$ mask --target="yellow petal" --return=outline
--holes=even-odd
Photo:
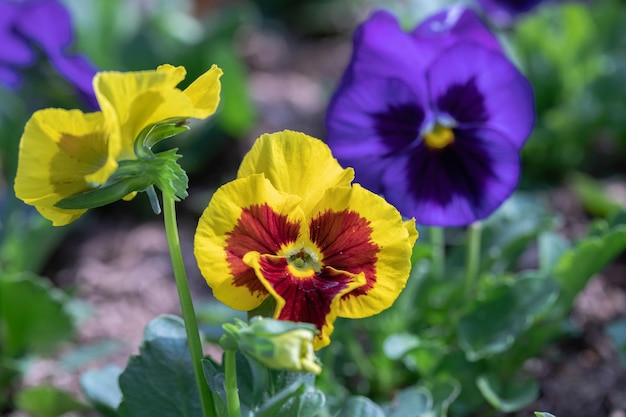
[[[190,99],[195,112],[188,117],[203,119],[209,116],[215,112],[219,103],[221,87],[220,78],[223,73],[221,69],[214,64],[210,69],[198,78],[183,91]]]
[[[370,242],[376,249],[374,268],[365,267],[368,282],[364,286],[357,288],[343,297],[338,308],[338,317],[361,318],[376,314],[391,306],[405,286],[411,269],[410,259],[413,245],[417,236],[413,221],[404,222],[399,212],[381,197],[356,184],[351,187],[336,187],[329,189],[322,200],[314,209],[315,213],[338,212],[352,212],[365,219],[370,230]],[[354,270],[349,272],[360,271],[364,267],[358,265],[361,254],[355,253],[352,259],[343,259],[342,264],[353,265]],[[322,263],[342,270],[341,265],[334,265],[327,259],[322,259]],[[342,239],[350,240],[351,229],[341,234]]]
[[[185,67],[174,67],[170,65],[162,65],[155,71],[143,71],[122,73],[118,72],[108,72],[98,73],[94,79],[94,89],[112,135],[120,134],[120,149],[110,149],[111,154],[117,155],[118,160],[134,158],[133,146],[135,140],[141,131],[148,126],[172,118],[205,118],[214,113],[219,101],[221,69],[214,66],[183,91],[175,87],[183,79],[186,73]]]
[[[194,253],[201,272],[217,299],[230,307],[240,310],[251,310],[259,306],[269,294],[256,277],[253,270],[245,265],[242,260],[246,252],[262,246],[278,251],[281,245],[272,240],[264,240],[266,229],[258,228],[258,224],[248,224],[242,216],[243,210],[266,205],[275,213],[289,217],[290,221],[299,222],[304,214],[298,209],[299,198],[278,192],[262,175],[254,175],[244,178],[238,179],[224,185],[217,190],[200,218],[194,240]],[[268,224],[267,228],[272,228],[272,224]]]
[[[68,224],[87,210],[66,210],[53,207],[56,203],[63,199],[88,190],[91,183],[103,184],[117,167],[117,163],[108,153],[108,138],[101,112],[85,114],[77,110],[45,109],[36,112],[27,123],[21,139],[15,183],[16,196],[28,204],[34,205],[42,214],[56,225]]]
[[[354,177],[353,169],[343,169],[332,155],[328,146],[321,141],[299,132],[289,131],[284,131],[276,133],[262,135],[254,144],[249,152],[245,155],[238,172],[238,178],[262,172],[277,190],[302,197],[303,201],[301,205],[304,211],[308,213],[312,207],[321,199],[325,190],[338,185],[349,185]]]

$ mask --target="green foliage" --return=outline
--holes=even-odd
[[[51,386],[38,386],[36,387],[28,388],[22,391],[17,395],[16,402],[19,409],[34,417],[58,417],[66,413],[74,411],[78,412],[87,411],[89,407],[75,399],[73,395],[67,392]]]
[[[480,252],[478,280],[469,286],[463,267],[468,250],[465,232],[451,229],[445,238],[455,244],[448,252],[443,280],[433,276],[428,262],[417,259],[405,293],[414,295],[412,305],[401,295],[394,308],[360,322],[358,327],[350,322],[352,334],[338,322],[332,346],[344,345],[350,356],[340,356],[332,369],[339,384],[356,387],[352,393],[369,396],[380,403],[393,394],[392,404],[401,408],[405,397],[414,401],[421,396],[428,398],[423,415],[465,415],[490,406],[502,412],[514,412],[530,404],[538,395],[538,383],[521,368],[528,358],[541,354],[548,344],[571,331],[566,320],[574,298],[594,275],[626,248],[624,213],[619,213],[609,220],[598,220],[591,227],[588,236],[574,243],[555,231],[561,223],[545,206],[540,198],[519,194],[511,199],[483,224],[483,244]],[[366,346],[356,349],[351,338],[367,340]],[[322,362],[326,367],[333,364],[330,356],[321,351]],[[416,244],[416,251],[429,258],[432,252],[421,250]],[[332,383],[321,379],[322,388]],[[404,386],[412,395],[397,390]],[[527,257],[535,253],[532,263]],[[364,366],[365,360],[375,366]]]
[[[0,323],[4,324],[0,329],[0,338],[4,340],[2,355],[16,358],[30,352],[37,352],[42,353],[50,350],[62,342],[72,338],[74,329],[73,321],[66,309],[67,297],[59,290],[51,286],[45,279],[29,273],[20,274],[0,274]]]
[[[194,378],[183,320],[174,316],[159,316],[151,321],[146,327],[142,344],[139,355],[131,357],[125,370],[119,377],[119,386],[123,395],[118,411],[120,417],[131,416],[135,417],[160,415],[164,417],[185,415],[190,416],[201,416],[200,402]]]
[[[82,374],[80,380],[82,390],[92,406],[106,417],[118,417],[117,410],[122,400],[122,394],[118,381],[122,371],[118,366],[113,365],[109,365],[101,369],[88,371]]]

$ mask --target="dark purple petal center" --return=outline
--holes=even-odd
[[[436,105],[439,111],[452,117],[454,121],[460,124],[476,124],[488,121],[489,115],[485,106],[485,101],[483,95],[478,89],[475,77],[472,77],[463,83],[452,84],[448,88],[440,97],[436,98]]]

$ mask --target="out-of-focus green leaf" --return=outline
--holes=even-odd
[[[181,318],[169,315],[163,315],[152,320],[146,327],[139,355],[131,357],[126,368],[119,378],[119,386],[124,396],[118,410],[120,417],[147,417],[160,416],[164,417],[201,416],[200,400],[196,386],[189,352],[184,324]]]
[[[458,380],[450,377],[437,378],[431,382],[429,381],[426,385],[432,395],[433,401],[433,416],[446,417],[450,406],[458,397],[462,389],[461,385]]]
[[[584,238],[562,256],[552,273],[560,284],[561,290],[553,313],[562,315],[568,312],[575,297],[585,286],[590,278],[596,273],[600,271],[615,257],[626,249],[626,225],[620,225],[605,231],[600,235],[592,236]]]
[[[510,381],[505,384],[500,383],[494,375],[482,375],[477,378],[476,383],[480,391],[486,400],[495,408],[504,412],[511,412],[519,410],[529,404],[537,398],[539,391],[539,386],[537,382],[533,380],[514,380]]]
[[[74,398],[70,393],[51,386],[39,386],[28,388],[18,393],[16,400],[17,408],[24,411],[35,417],[58,417],[66,413],[73,411],[87,411],[89,408]]]
[[[608,195],[604,190],[601,183],[590,176],[579,172],[570,174],[568,183],[576,195],[581,201],[585,209],[592,214],[600,217],[609,218],[617,212],[622,209],[622,206]]]
[[[473,361],[507,350],[513,343],[516,337],[531,326],[536,317],[547,310],[555,302],[558,292],[558,285],[548,277],[527,275],[518,278],[511,284],[498,285],[488,290],[484,297],[475,301],[468,312],[460,320],[457,328],[460,346],[466,354],[468,360]]]
[[[354,396],[347,399],[344,406],[336,417],[386,417],[384,411],[376,404],[366,397],[360,396]]]
[[[555,417],[554,415],[546,412],[534,412],[535,416],[538,417]]]
[[[421,417],[432,411],[433,405],[433,401],[430,391],[424,387],[419,386],[417,387],[409,387],[397,393],[391,403],[383,406],[383,409],[386,417],[403,417],[410,416]]]
[[[74,326],[71,317],[64,308],[68,298],[65,294],[51,285],[46,279],[30,273],[14,274],[0,274],[0,321],[4,321],[4,326],[0,326],[0,331],[4,330],[5,334],[0,337],[5,343],[5,355],[17,357],[27,352],[44,352],[51,349],[59,343],[71,339],[74,333]]]
[[[539,270],[545,274],[549,274],[558,262],[561,257],[571,246],[570,242],[564,236],[547,230],[540,235],[538,241],[539,263]]]
[[[94,407],[94,408],[107,417],[118,417],[117,410],[122,400],[122,393],[120,389],[118,380],[123,370],[115,365],[108,365],[101,369],[88,371],[82,374],[80,380],[81,387],[85,395]]]

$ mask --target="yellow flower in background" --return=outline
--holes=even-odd
[[[183,91],[175,87],[185,78],[186,70],[181,66],[161,65],[155,70],[132,72],[101,72],[94,77],[93,84],[101,112],[85,113],[80,111],[49,108],[35,112],[26,125],[21,139],[15,183],[15,195],[28,204],[35,206],[39,212],[56,226],[68,224],[82,215],[87,209],[65,209],[55,206],[62,200],[95,189],[104,184],[116,171],[121,161],[136,159],[135,141],[143,130],[163,121],[193,118],[203,119],[214,113],[219,102],[221,68],[214,66],[202,75]]]
[[[243,160],[236,179],[218,189],[199,220],[194,243],[195,255],[202,274],[213,290],[215,297],[230,307],[241,310],[254,310],[270,295],[277,302],[273,318],[314,324],[320,331],[313,342],[317,350],[329,343],[335,317],[360,318],[376,314],[392,305],[404,287],[409,276],[412,247],[417,237],[414,220],[404,222],[398,211],[379,196],[352,182],[353,171],[340,166],[324,143],[301,133],[285,131],[261,136]]]

